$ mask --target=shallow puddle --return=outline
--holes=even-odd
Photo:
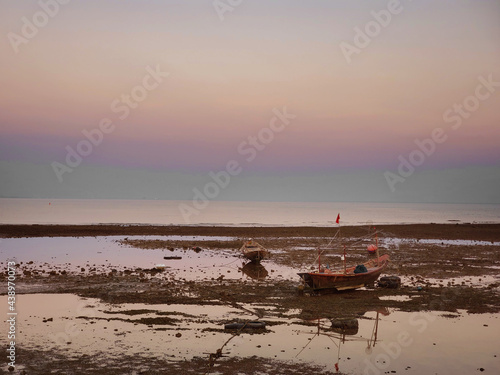
[[[155,277],[172,277],[188,280],[210,280],[224,275],[224,279],[253,279],[262,280],[268,278],[297,279],[296,269],[276,264],[272,260],[263,262],[260,266],[248,265],[248,261],[239,257],[239,249],[203,249],[199,252],[189,249],[176,249],[172,251],[165,249],[139,249],[122,245],[118,242],[126,237],[94,237],[12,238],[3,240],[0,252],[3,259],[15,259],[18,263],[22,262],[22,269],[30,272],[44,270],[48,272],[52,270],[64,270],[75,273],[107,273],[114,269],[118,271],[154,268],[158,265],[165,265],[165,271]],[[202,247],[204,241],[230,241],[233,237],[183,236],[128,236],[129,239],[192,239]]]
[[[440,373],[476,374],[481,367],[488,373],[498,373],[500,369],[498,338],[500,319],[494,314],[468,315],[463,312],[454,315],[431,312],[408,313],[383,309],[368,312],[358,318],[347,321],[332,321],[325,319],[306,321],[294,319],[261,318],[267,325],[267,330],[258,332],[244,331],[238,336],[224,329],[224,323],[257,319],[251,313],[252,309],[266,307],[249,305],[242,309],[223,306],[123,304],[117,305],[104,304],[95,299],[87,299],[69,294],[28,294],[18,296],[17,304],[18,318],[17,348],[34,349],[69,357],[76,357],[86,354],[118,359],[124,353],[145,357],[162,358],[171,361],[189,360],[198,357],[208,358],[209,353],[214,353],[233,337],[223,348],[224,357],[246,358],[254,356],[271,359],[318,364],[333,372],[338,367],[341,372],[365,374],[382,374],[386,371],[409,374]],[[0,296],[0,303],[7,305],[7,296]],[[7,343],[2,336],[2,346]],[[213,370],[217,372],[217,363]]]

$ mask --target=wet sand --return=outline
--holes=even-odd
[[[0,225],[0,238],[23,237],[54,237],[69,236],[73,237],[86,236],[149,235],[191,235],[226,236],[250,238],[255,237],[331,237],[337,228],[327,227],[235,227],[213,226],[165,226],[143,225],[113,225],[103,224],[101,225]],[[379,225],[376,229],[395,237],[419,239],[429,238],[436,239],[455,239],[493,241],[500,241],[500,224],[460,224],[423,224],[401,225]],[[350,237],[362,236],[367,233],[367,226],[352,226],[341,228],[343,236]]]
[[[118,306],[131,303],[152,305],[221,306],[250,312],[253,317],[270,323],[278,319],[342,319],[357,318],[366,312],[390,308],[401,312],[438,311],[455,318],[462,310],[470,314],[500,312],[500,284],[498,280],[500,265],[500,224],[452,224],[446,225],[429,224],[425,225],[377,226],[381,251],[390,255],[392,261],[385,275],[401,276],[404,284],[398,289],[387,289],[371,286],[358,290],[319,296],[301,288],[299,277],[279,275],[283,269],[302,271],[311,267],[317,254],[316,247],[325,245],[332,234],[332,228],[296,227],[206,227],[97,225],[89,226],[31,225],[27,226],[0,225],[0,236],[4,238],[43,237],[122,236],[187,236],[181,239],[118,238],[120,246],[158,255],[158,263],[166,263],[173,268],[163,272],[150,268],[128,267],[93,267],[89,265],[77,269],[72,265],[53,267],[50,262],[43,264],[24,262],[19,265],[18,293],[69,293]],[[248,267],[238,261],[238,274],[221,268],[195,281],[174,268],[176,260],[163,260],[164,255],[194,256],[193,247],[200,246],[202,253],[212,257],[223,256],[229,263],[233,256],[236,260],[242,239],[253,237],[272,251],[272,260],[261,262],[264,269]],[[253,358],[220,358],[216,370],[224,374],[258,370],[271,374],[280,374],[286,366],[290,373],[310,373],[317,370],[306,364],[286,363],[257,357]],[[122,373],[124,366],[145,373],[159,373],[167,365],[172,372],[182,370],[188,373],[205,373],[208,359],[200,357],[174,364],[160,360],[147,360],[123,354],[120,370],[106,373]],[[62,373],[78,373],[78,369],[84,369],[88,373],[97,372],[96,364],[87,358],[69,360],[56,351],[42,354],[50,360],[45,362],[44,371],[57,368]],[[344,227],[341,231],[347,245],[353,245],[348,260],[355,263],[361,262],[367,258],[366,241],[360,244],[359,238],[368,235],[367,227]],[[37,350],[31,349],[20,353],[19,361],[28,363],[39,354]],[[136,321],[137,324],[166,324],[172,322],[168,316],[155,321]],[[323,262],[339,265],[338,253],[323,256]],[[194,236],[228,236],[224,239],[201,240]],[[37,373],[32,366],[27,366],[28,373]],[[112,364],[115,359],[107,358],[108,364]],[[220,320],[211,323],[220,325]]]

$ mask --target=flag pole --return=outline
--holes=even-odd
[[[318,247],[318,273],[322,272],[321,271],[321,259],[320,261],[321,253],[321,249],[322,248]]]
[[[344,254],[343,258],[344,268],[344,275],[346,272],[346,247],[347,246],[343,245]],[[339,213],[336,220],[336,223],[339,224],[339,238],[341,238],[341,234],[340,217],[340,213]]]
[[[346,248],[344,244],[344,274],[346,274]]]

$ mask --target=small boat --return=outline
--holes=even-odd
[[[313,272],[306,272],[297,274],[303,279],[303,281],[315,291],[331,290],[338,291],[356,289],[374,283],[385,269],[389,262],[389,257],[387,254],[380,256],[378,246],[375,247],[376,257],[364,263],[348,268],[346,266],[346,252],[344,247],[344,257],[343,255],[344,266],[343,270],[337,271],[333,271],[326,267],[321,267],[321,250],[318,248],[318,270]],[[340,228],[339,230],[334,238],[340,233]],[[339,223],[339,215],[336,222]]]
[[[258,262],[269,257],[269,251],[259,244],[252,239],[250,239],[244,243],[240,250],[243,256],[253,262]]]
[[[307,285],[311,287],[314,291],[318,291],[328,289],[340,291],[351,289],[356,289],[375,282],[387,266],[389,261],[389,256],[386,254],[375,259],[371,259],[363,264],[348,268],[337,272],[321,268],[317,271],[313,272],[299,273],[299,275]]]

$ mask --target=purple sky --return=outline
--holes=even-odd
[[[274,1],[244,1],[220,19],[211,1],[75,1],[58,7],[57,13],[26,42],[13,47],[12,33],[22,36],[24,17],[30,21],[41,8],[37,1],[2,1],[0,53],[0,162],[42,165],[65,161],[68,146],[75,149],[84,138],[82,131],[96,129],[103,118],[111,119],[115,127],[82,161],[81,166],[170,173],[177,172],[196,175],[222,169],[231,158],[245,163],[245,173],[298,175],[396,171],[400,155],[407,157],[416,148],[415,140],[429,138],[435,128],[442,128],[448,139],[427,157],[417,171],[435,171],[450,168],[497,168],[500,163],[500,87],[479,90],[484,99],[469,99],[468,106],[478,104],[462,117],[453,106],[478,95],[476,89],[488,76],[500,83],[500,3],[496,1],[401,1],[387,26],[381,28],[368,45],[346,59],[341,43],[353,46],[357,28],[364,30],[375,21],[373,12],[387,14],[388,1]],[[273,109],[285,108],[296,117],[249,163],[237,148],[267,127],[274,116]],[[144,92],[144,79],[154,67],[169,74],[121,119],[115,110],[127,94]],[[442,118],[460,115],[460,127],[454,130],[454,120]],[[20,175],[29,171],[16,166]]]

